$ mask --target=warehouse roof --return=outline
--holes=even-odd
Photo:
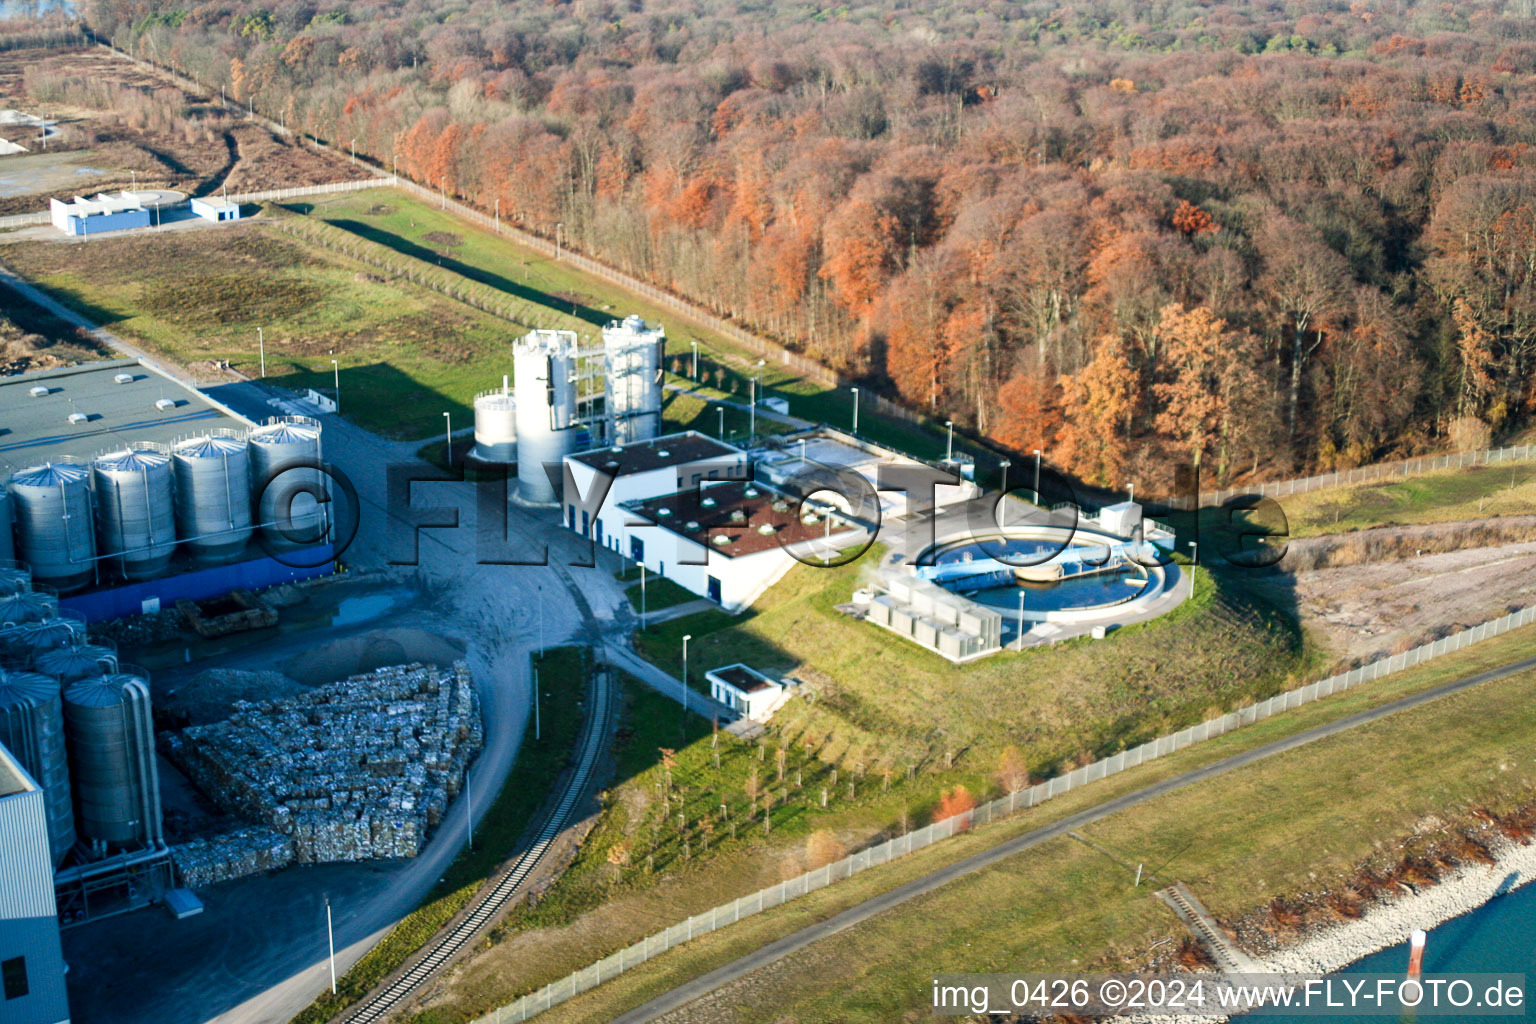
[[[0,475],[68,457],[84,460],[139,440],[164,443],[217,428],[247,429],[251,424],[209,401],[204,395],[131,358],[89,363],[0,378]]]
[[[829,532],[824,520],[798,499],[748,481],[728,481],[641,501],[627,502],[622,506],[667,530],[728,557],[738,557],[777,548],[817,542],[830,535],[842,539],[842,535],[857,528],[840,518],[834,520]]]
[[[600,448],[576,454],[573,458],[592,468],[615,477],[713,459],[722,460],[741,455],[741,450],[693,431],[689,431],[626,445]]]

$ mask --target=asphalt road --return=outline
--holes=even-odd
[[[1499,678],[1536,668],[1536,658],[1531,658],[1437,686],[1430,689],[1264,745],[1131,792],[1006,841],[862,903],[820,923],[806,927],[670,991],[615,1019],[613,1024],[640,1024],[651,1021],[822,939],[863,923],[879,914],[1049,840],[1124,810],[1193,784],[1213,779],[1257,762]]]

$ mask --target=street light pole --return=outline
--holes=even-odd
[[[641,622],[641,630],[644,631],[646,623],[647,613],[647,574],[645,565],[642,561],[639,566],[640,570],[640,579],[642,595]]]
[[[948,438],[946,458],[946,462],[953,462],[953,420],[948,420],[944,423],[948,429]]]
[[[495,230],[499,235],[499,206],[500,202],[499,198],[494,199],[495,215]]]
[[[331,906],[328,895],[325,900],[329,954],[331,993],[336,994],[337,990],[334,953],[334,936]]]
[[[751,438],[755,437],[755,420],[757,399],[756,394],[757,380],[755,375],[750,386],[749,427],[749,445]]]
[[[1001,493],[1007,495],[1007,472],[1011,465],[1011,459],[1004,458],[1000,461],[1000,465],[1002,473],[1001,484]]]
[[[718,428],[718,438],[723,441],[724,437],[724,416],[725,408],[723,404],[717,406],[717,410],[719,423]]]
[[[852,432],[856,436],[858,432],[858,424],[859,398],[860,390],[856,385],[849,388],[852,393],[853,402]]]
[[[333,378],[334,388],[336,395],[336,411],[339,416],[341,408],[339,384],[339,366],[337,360],[332,359],[333,369]]]
[[[682,638],[682,652],[683,670],[682,685],[683,723],[686,731],[686,716],[688,709],[688,676],[687,661],[688,643],[691,638],[691,634],[685,634]]]
[[[1034,488],[1037,504],[1039,501],[1040,468],[1042,454],[1041,450],[1037,449],[1033,451],[1035,458]]]
[[[556,257],[557,261],[561,259],[561,250],[562,240],[563,222],[557,222],[555,234],[556,238]]]
[[[264,379],[266,375],[265,370],[264,339],[264,334],[262,326],[258,326],[258,332],[260,359],[260,376]]]
[[[1025,632],[1024,615],[1025,593],[1021,586],[1019,593],[1018,626],[1019,635],[1016,641],[1016,650],[1022,650],[1024,634]]]
[[[698,341],[691,341],[692,351],[692,378],[696,383],[698,379]]]
[[[452,461],[451,442],[451,414],[446,410],[443,414],[445,417],[445,460],[450,467]]]
[[[1198,541],[1191,541],[1191,588],[1190,595],[1192,599],[1195,595],[1195,589],[1197,577],[1198,561]]]

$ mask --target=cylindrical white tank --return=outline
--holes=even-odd
[[[474,398],[475,428],[474,456],[483,461],[510,464],[517,460],[516,399],[505,388],[481,393]]]
[[[318,421],[300,416],[271,421],[248,435],[251,483],[256,503],[256,524],[271,544],[283,547],[303,547],[323,543],[327,528],[325,508],[315,496],[325,494],[325,481],[318,469],[289,467],[318,465],[321,457],[321,427]]]
[[[69,770],[75,797],[76,827],[81,838],[101,844],[128,845],[150,842],[161,837],[160,793],[155,756],[153,726],[147,674],[126,670],[76,681],[65,689],[63,710],[69,751]]]
[[[63,460],[27,469],[15,475],[8,486],[17,522],[18,555],[31,567],[34,579],[62,591],[77,589],[93,579],[96,548],[89,469]]]
[[[607,409],[613,428],[612,441],[617,444],[647,440],[661,435],[665,333],[662,327],[651,328],[636,314],[608,323],[602,331],[607,368]]]
[[[32,665],[40,655],[57,648],[83,642],[86,636],[85,622],[71,615],[60,615],[54,617],[0,628],[0,654],[11,662]]]
[[[175,501],[178,534],[196,559],[202,564],[218,564],[235,558],[243,550],[252,531],[251,520],[252,497],[249,446],[244,438],[231,429],[186,439],[174,446],[172,460],[176,486]]]
[[[137,442],[126,448],[101,455],[93,463],[100,552],[129,579],[149,579],[165,570],[176,547],[173,488],[170,456],[161,446]]]
[[[556,466],[557,481],[564,457],[578,450],[576,367],[578,340],[574,331],[534,330],[514,344],[514,379],[516,383],[516,417],[518,480],[518,499],[526,504],[547,505],[558,503],[559,496],[546,471],[546,465]]]
[[[60,686],[57,680],[35,672],[0,670],[0,743],[13,753],[43,789],[50,844],[54,864],[61,862],[75,840]]]

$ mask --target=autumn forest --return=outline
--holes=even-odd
[[[1108,485],[1166,476],[1154,467],[1198,453],[1213,475],[1232,482],[1344,466],[1449,446],[1480,446],[1529,425],[1536,400],[1536,3],[1296,0],[1250,3],[952,0],[841,7],[794,0],[209,0],[87,0],[86,21],[123,47],[223,86],[232,97],[446,192],[686,296],[903,401],[1019,451],[1041,448],[1086,481]]]

